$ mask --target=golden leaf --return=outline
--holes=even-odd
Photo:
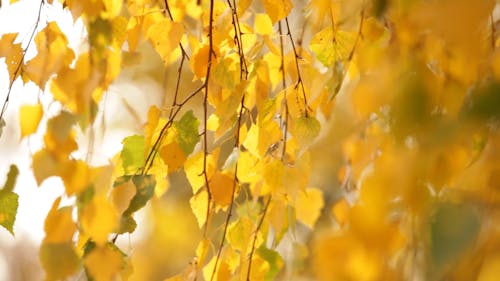
[[[5,60],[11,83],[18,77],[20,73],[19,69],[24,55],[23,50],[20,43],[13,43],[17,37],[18,33],[10,33],[8,34],[4,34],[0,39],[0,57],[5,57]]]
[[[273,34],[273,25],[270,18],[267,14],[266,14],[259,13],[255,15],[254,24],[254,31],[259,34],[264,35],[269,35]]]
[[[40,121],[43,115],[43,109],[41,104],[37,104],[33,105],[24,105],[20,107],[19,112],[20,124],[21,134],[21,138],[36,132]]]
[[[59,208],[59,206],[61,199],[59,196],[54,202],[46,218],[44,228],[46,235],[43,243],[56,243],[71,242],[74,234],[77,228],[76,223],[72,219],[72,207],[67,207]]]
[[[30,80],[34,82],[40,89],[44,89],[47,82],[51,76],[57,73],[62,69],[70,65],[74,58],[74,53],[68,46],[68,41],[64,33],[59,28],[56,22],[49,22],[47,26],[42,31],[38,32],[34,40],[37,47],[37,55],[25,64],[24,70]]]
[[[210,180],[210,189],[214,202],[218,205],[222,207],[228,206],[231,202],[232,196],[232,192],[233,188],[236,189],[235,183],[233,177],[223,172],[216,172]]]
[[[107,242],[108,236],[111,232],[115,230],[118,225],[118,212],[110,202],[106,198],[101,195],[95,195],[91,202],[87,204],[83,210],[81,221],[83,229],[95,242],[99,245],[103,245]]]
[[[275,23],[278,21],[283,19],[288,16],[288,15],[291,11],[293,7],[293,4],[291,0],[261,0],[263,6],[273,23]]]
[[[101,246],[96,246],[88,255],[84,257],[84,263],[86,268],[95,281],[111,281],[116,280],[116,278],[120,272],[123,262],[121,253],[117,250],[112,248],[108,245]]]

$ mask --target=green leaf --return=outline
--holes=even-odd
[[[133,198],[132,198],[128,207],[123,213],[123,217],[129,216],[146,205],[147,202],[151,199],[154,194],[154,190],[156,183],[155,179],[153,175],[136,175],[132,176],[123,176],[116,179],[113,185],[114,187],[119,186],[130,180],[132,180],[136,189],[136,193]]]
[[[269,249],[264,246],[261,246],[261,247],[257,249],[257,253],[266,261],[267,261],[270,267],[268,272],[267,272],[265,276],[265,280],[275,280],[275,278],[281,270],[284,264],[283,258],[281,257],[279,253],[273,250]]]
[[[480,227],[480,219],[475,209],[469,205],[461,205],[449,203],[441,203],[437,208],[432,218],[430,227],[431,233],[431,252],[433,264],[435,269],[439,269],[459,257],[474,241],[478,234]]]
[[[136,188],[137,193],[132,199],[128,208],[124,212],[124,217],[135,212],[145,206],[147,202],[151,199],[154,194],[154,190],[156,183],[155,179],[153,175],[137,175],[132,177],[132,180]]]
[[[7,229],[14,236],[13,227],[16,217],[18,206],[18,195],[12,191],[0,190],[0,225]]]
[[[132,214],[129,214],[129,215],[121,217],[120,222],[119,228],[117,232],[118,234],[129,233],[133,233],[135,230],[137,226],[137,224],[135,220],[132,216]]]
[[[122,142],[123,144],[123,148],[121,152],[121,157],[125,174],[134,174],[137,170],[142,168],[144,164],[144,144],[145,146],[144,136],[137,135],[133,135],[125,138]]]
[[[480,87],[473,91],[469,97],[465,101],[461,113],[462,117],[479,121],[489,121],[493,120],[500,121],[500,82],[494,82],[481,87]]]
[[[147,202],[151,199],[154,194],[154,190],[156,183],[155,179],[153,175],[136,175],[132,176],[126,175],[128,176],[122,176],[116,179],[113,185],[115,187],[122,185],[126,182],[131,180],[136,188],[136,194],[132,198],[128,207],[123,213],[120,221],[120,225],[117,233],[121,234],[126,233],[132,233],[136,229],[137,225],[136,221],[132,217],[133,213],[145,206]]]
[[[17,178],[19,171],[16,165],[11,165],[9,171],[7,175],[7,179],[2,189],[4,191],[13,191]]]
[[[194,115],[192,109],[184,114],[182,118],[174,123],[178,133],[178,141],[180,146],[185,153],[185,155],[189,155],[194,149],[195,145],[199,142],[200,138],[198,130],[199,121]]]

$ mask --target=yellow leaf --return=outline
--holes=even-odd
[[[148,111],[147,120],[144,131],[144,138],[145,142],[144,149],[145,153],[149,153],[152,141],[154,141],[153,136],[157,128],[161,112],[155,105],[151,105]]]
[[[129,181],[126,181],[122,184],[115,187],[113,189],[111,193],[111,199],[113,204],[117,211],[120,215],[128,208],[132,199],[136,194],[136,188],[132,181],[128,180]]]
[[[59,173],[63,181],[67,195],[77,194],[85,190],[93,181],[91,174],[91,170],[85,162],[81,160],[69,160],[67,163],[59,165]]]
[[[64,207],[59,209],[59,206],[61,199],[59,196],[54,202],[51,209],[48,214],[46,218],[44,228],[46,235],[44,241],[46,243],[56,243],[71,242],[74,234],[77,228],[76,224],[72,219],[72,207]]]
[[[293,4],[291,0],[261,0],[263,6],[273,23],[275,23],[278,21],[283,19],[288,16],[288,15],[291,11],[293,7]]]
[[[273,149],[272,145],[274,145],[280,141],[281,137],[281,131],[277,123],[273,119],[268,121],[264,121],[257,124],[253,124],[248,132],[243,144],[254,156],[262,157]]]
[[[270,18],[267,14],[266,14],[259,13],[255,15],[254,24],[254,29],[256,33],[263,35],[269,35],[273,34],[273,25]]]
[[[33,172],[38,186],[40,186],[45,179],[58,174],[58,162],[48,151],[44,150],[40,150],[34,154],[32,158],[32,162]]]
[[[111,281],[116,280],[119,273],[122,267],[122,255],[116,250],[107,245],[102,246],[96,246],[84,259],[84,263],[86,268],[95,281]]]
[[[244,255],[248,254],[251,249],[253,243],[254,235],[257,235],[257,239],[255,245],[257,249],[263,241],[262,235],[260,231],[255,234],[255,229],[254,221],[246,217],[244,217],[230,224],[228,228],[227,239],[232,248],[239,251]]]
[[[207,256],[210,244],[210,242],[208,239],[204,239],[199,242],[199,243],[196,250],[196,254],[199,268],[205,264],[205,260]]]
[[[165,164],[161,158],[157,158],[154,162],[152,166],[149,171],[150,174],[154,175],[156,183],[155,187],[154,192],[157,197],[161,197],[169,188],[168,171],[169,167]]]
[[[201,190],[203,191],[199,192],[192,197],[189,202],[190,202],[191,208],[197,220],[198,224],[200,228],[205,224],[207,217],[208,198],[208,194],[205,190]]]
[[[112,18],[118,16],[121,11],[123,1],[119,0],[104,0],[101,2],[103,2],[105,10],[106,11],[101,13],[103,14],[101,14],[103,18]]]
[[[115,230],[118,225],[118,215],[117,211],[111,203],[106,198],[101,195],[95,195],[91,202],[87,204],[83,210],[81,221],[83,229],[87,235],[93,239],[98,245],[103,245],[107,242],[108,236],[111,232]]]
[[[98,86],[100,82],[99,76],[102,75],[99,71],[93,71],[91,68],[89,53],[84,53],[78,58],[74,68],[64,67],[58,74],[51,84],[51,91],[55,99],[59,101],[73,112],[82,114],[88,112],[90,105],[92,94]]]
[[[205,44],[196,50],[193,55],[190,61],[190,65],[192,70],[196,76],[200,79],[204,79],[206,75],[207,65],[208,59],[209,45]],[[212,53],[212,64],[215,65],[216,56]]]
[[[201,151],[193,155],[187,159],[184,165],[184,169],[188,180],[193,190],[193,194],[196,194],[199,190],[199,189],[205,185],[205,179],[203,173],[203,161],[204,153],[205,152]],[[209,180],[215,171],[217,158],[218,158],[218,153],[219,152],[215,151],[211,154],[207,155],[207,176]]]
[[[324,203],[323,194],[321,190],[316,188],[307,188],[304,192],[300,192],[295,203],[296,219],[308,226],[309,228],[313,229],[315,224],[321,213]]]
[[[21,138],[36,132],[40,121],[43,115],[43,109],[41,104],[36,104],[34,105],[22,105],[19,110],[20,125],[21,133]]]
[[[233,186],[236,190],[235,182],[232,176],[231,176],[226,173],[220,172],[216,172],[210,180],[210,188],[211,194],[213,199],[216,204],[222,207],[228,206],[231,203]]]
[[[310,44],[310,48],[318,60],[326,66],[331,66],[336,62],[348,59],[353,49],[355,41],[356,35],[355,33],[335,29],[330,26],[315,34],[311,40]]]
[[[32,59],[26,63],[23,70],[34,83],[37,84],[40,89],[44,89],[47,82],[51,76],[59,72],[64,67],[68,67],[74,59],[74,52],[69,48],[67,39],[63,32],[59,28],[56,22],[49,22],[47,26],[42,31],[38,32],[34,40],[37,47],[37,55]]]
[[[181,168],[186,160],[186,156],[184,152],[178,143],[174,141],[174,142],[169,143],[161,147],[159,153],[162,158],[164,162],[168,167],[168,173],[171,173]]]
[[[334,216],[336,220],[340,225],[344,225],[347,221],[348,217],[349,206],[346,200],[344,199],[343,199],[333,205],[332,209],[332,213]]]
[[[260,257],[259,255],[254,255],[251,264],[250,278],[248,280],[258,281],[260,280],[262,281],[267,280],[266,275],[269,271],[270,270],[270,266],[268,262]],[[248,260],[245,260],[240,271],[240,280],[247,280],[247,276],[249,268],[249,264]]]
[[[22,63],[23,54],[23,50],[20,43],[13,43],[17,37],[18,33],[10,33],[8,34],[4,34],[0,39],[0,57],[5,57],[5,63],[7,64],[7,68],[9,75],[11,83],[19,76],[20,72],[18,68],[20,63]]]
[[[165,20],[158,22],[150,27],[147,34],[149,39],[151,40],[153,46],[162,59],[165,64],[171,61],[169,57],[173,52],[174,49],[177,48],[184,31],[182,24],[178,23],[165,19]]]
[[[212,279],[216,280],[227,281],[231,280],[232,275],[228,264],[225,260],[220,260],[215,271],[214,278]],[[214,271],[215,262],[217,257],[213,257],[210,261],[203,269],[203,276],[205,280],[211,280],[212,275]]]
[[[298,143],[302,147],[311,144],[320,133],[321,126],[319,122],[315,117],[311,116],[302,116],[294,120],[294,126],[291,128],[291,132],[294,136]]]

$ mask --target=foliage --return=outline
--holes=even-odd
[[[61,206],[61,198],[56,199],[45,220],[45,236],[40,249],[40,260],[46,274],[45,280],[64,280],[83,271],[88,280],[262,280],[312,278],[327,280],[493,280],[500,274],[500,208],[500,42],[497,31],[499,19],[492,11],[500,6],[493,0],[406,0],[302,1],[282,0],[145,0],[115,1],[41,0],[33,32],[25,40],[17,33],[4,34],[0,39],[0,55],[5,61],[9,81],[0,116],[0,134],[6,134],[5,126],[19,126],[21,142],[36,133],[43,134],[43,148],[32,155],[32,168],[38,186],[51,176],[59,177],[73,203]],[[136,58],[147,50],[154,50],[162,65],[153,76],[165,71],[176,79],[164,78],[164,103],[150,106],[142,132],[123,138],[122,149],[107,165],[97,166],[73,153],[81,147],[76,135],[99,129],[98,113],[105,110],[103,99],[122,73],[140,63]],[[4,117],[14,83],[35,84],[43,94],[49,93],[62,108],[55,114],[43,103],[21,105],[19,109],[20,124],[6,124]],[[12,233],[19,201],[14,189],[17,167],[12,165],[0,194],[0,224]],[[79,48],[69,48],[68,35],[57,22],[44,20],[42,11],[50,7],[72,14],[73,20],[84,22],[86,37]],[[147,238],[131,252],[116,244],[119,236],[136,231],[141,222],[134,215],[149,204],[154,218]],[[159,261],[173,262],[176,256],[182,265],[169,267]],[[33,58],[25,56],[32,47],[38,50]]]

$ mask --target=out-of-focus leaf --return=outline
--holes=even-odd
[[[432,261],[435,269],[438,269],[459,257],[467,248],[471,246],[478,234],[480,227],[480,219],[477,212],[472,206],[466,205],[461,205],[449,203],[443,203],[438,205],[433,217],[430,225],[431,235],[431,251]]]
[[[12,164],[9,168],[9,171],[7,175],[7,178],[4,185],[2,189],[4,191],[13,191],[19,172],[17,166]]]
[[[145,206],[147,202],[151,199],[154,194],[154,191],[156,183],[154,177],[151,175],[137,175],[132,177],[132,181],[136,188],[136,194],[132,199],[128,208],[124,212],[124,216],[130,215]]]
[[[178,121],[174,122],[174,124],[177,129],[178,134],[177,136],[180,146],[186,155],[189,155],[193,150],[195,146],[199,141],[200,137],[198,131],[199,121],[194,115],[192,109],[184,114],[182,118]]]
[[[283,267],[284,263],[283,259],[278,252],[267,248],[263,246],[261,246],[261,247],[257,249],[257,253],[269,264],[269,272],[268,270],[265,276],[265,280],[275,280],[276,277]]]
[[[34,40],[37,47],[37,55],[25,64],[24,69],[25,73],[40,89],[44,89],[48,80],[61,69],[64,67],[68,67],[75,57],[73,52],[68,45],[68,41],[64,33],[60,29],[58,25],[55,21],[49,22],[49,23],[42,31],[38,32]]]
[[[85,268],[87,272],[94,281],[109,281],[116,280],[116,278],[119,274],[123,264],[123,257],[120,251],[116,248],[109,244],[107,244],[100,246],[96,245],[86,252],[84,259]]]
[[[71,242],[74,234],[77,228],[76,224],[72,218],[72,207],[67,207],[59,208],[61,199],[59,196],[54,202],[46,218],[44,228],[46,235],[43,243],[50,243],[54,244],[67,243]]]
[[[288,15],[291,11],[293,7],[293,2],[290,0],[261,0],[262,4],[263,5],[266,12],[268,14],[272,21],[274,23],[288,16]]]
[[[123,212],[121,216],[117,233],[130,233],[134,231],[137,225],[132,216],[135,212],[144,207],[154,194],[156,182],[153,175],[137,175],[133,176],[122,176],[115,180],[113,193],[114,203],[118,210]],[[130,189],[133,183],[134,190]]]
[[[40,250],[40,260],[43,267],[46,275],[45,280],[48,281],[63,280],[76,273],[80,266],[80,260],[72,243],[73,242],[68,242],[64,243],[42,243]]]
[[[317,219],[319,218],[321,210],[324,205],[323,194],[320,189],[314,188],[307,188],[304,192],[300,192],[295,204],[296,216],[297,220],[303,223],[312,229],[313,229]]]
[[[11,191],[0,190],[0,225],[7,229],[14,236],[13,227],[16,217],[18,205],[18,195]]]
[[[497,81],[480,87],[471,93],[464,103],[461,113],[463,117],[468,118],[475,120],[482,121],[488,121],[492,119],[498,122],[500,121],[500,82]]]
[[[120,155],[122,159],[123,169],[126,174],[131,174],[135,173],[138,169],[142,168],[144,164],[144,136],[135,135],[127,137],[123,140],[123,148]]]
[[[3,116],[0,120],[0,137],[2,136],[3,130],[3,129],[6,125],[5,120],[4,121]]]
[[[92,199],[83,209],[81,217],[81,223],[84,233],[94,240],[99,245],[106,244],[109,234],[116,230],[119,225],[119,217],[116,209],[103,195],[95,195]]]

